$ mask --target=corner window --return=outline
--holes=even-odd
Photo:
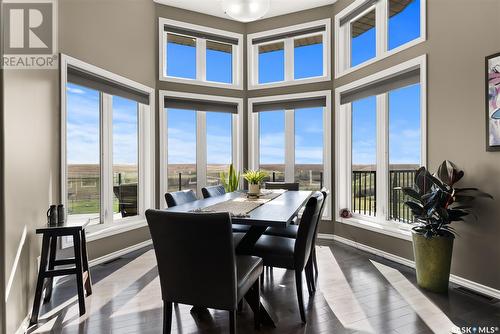
[[[147,133],[151,125],[150,101],[154,90],[70,57],[61,55],[62,135],[62,178],[61,185],[62,201],[67,210],[67,219],[71,222],[86,222],[93,224],[119,222],[135,217],[143,217],[145,209],[152,207],[152,162],[149,157],[153,139],[146,137],[140,137],[140,133]]]
[[[248,71],[249,89],[267,88],[315,82],[329,80],[330,76],[330,19],[326,19],[252,34],[247,35]]]
[[[426,0],[410,0],[406,1],[392,0],[375,0],[371,1],[357,0],[335,16],[336,35],[335,42],[335,72],[338,77],[395,53],[410,47],[425,40],[425,12]]]
[[[425,130],[423,97],[425,65],[425,57],[421,57],[399,65],[397,70],[392,68],[360,80],[337,89],[337,153],[338,187],[337,210],[348,208],[355,219],[383,224],[395,222],[399,226],[413,222],[413,216],[403,203],[407,200],[400,188],[413,185],[416,170],[425,163]]]
[[[160,42],[162,46],[159,50],[160,80],[166,81],[233,89],[242,89],[242,47],[243,35],[235,33],[168,19],[159,18],[159,30]]]

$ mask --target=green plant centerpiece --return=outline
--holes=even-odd
[[[458,188],[454,186],[465,174],[453,162],[446,160],[438,167],[437,173],[433,175],[423,166],[416,171],[413,187],[405,187],[401,188],[404,194],[408,196],[408,200],[404,204],[409,207],[416,222],[416,226],[412,228],[412,235],[414,255],[416,266],[417,282],[421,287],[434,292],[448,292],[448,287],[454,237],[456,233],[451,223],[458,221],[463,221],[466,216],[472,215],[473,201],[479,197],[493,198],[492,196],[475,188]]]
[[[240,173],[235,170],[232,163],[229,167],[228,173],[224,172],[220,172],[220,180],[226,192],[233,192],[237,190],[238,190],[240,181]]]
[[[243,175],[244,179],[249,183],[248,188],[249,186],[248,193],[250,195],[259,195],[260,193],[260,183],[265,180],[265,179],[268,175],[265,171],[259,170],[246,170],[244,174]]]

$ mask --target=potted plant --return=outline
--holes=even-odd
[[[244,179],[249,183],[249,187],[248,194],[251,195],[258,195],[260,192],[260,184],[268,175],[265,171],[259,170],[247,170],[243,175]]]
[[[233,192],[237,190],[238,190],[240,181],[240,173],[235,171],[233,164],[230,164],[228,173],[222,172],[220,174],[220,180],[226,192]]]
[[[424,166],[417,170],[413,187],[405,187],[401,188],[404,194],[410,198],[405,203],[412,212],[417,225],[412,230],[413,247],[416,266],[417,282],[420,287],[435,292],[447,292],[449,280],[453,243],[455,236],[455,230],[450,226],[453,221],[464,221],[465,217],[471,214],[473,201],[478,197],[492,198],[492,196],[475,188],[456,188],[455,184],[464,176],[464,172],[451,162],[446,160],[440,165],[436,174],[432,176]]]

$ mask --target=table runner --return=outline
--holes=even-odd
[[[266,203],[276,198],[285,192],[287,190],[262,190],[262,194],[257,198],[248,198],[246,193],[241,193],[240,197],[222,202],[202,208],[195,211],[199,212],[229,212],[233,216],[248,216],[249,212]]]

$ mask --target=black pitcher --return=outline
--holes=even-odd
[[[49,210],[48,208],[47,215],[48,225],[51,226],[56,226],[58,222],[57,207],[56,205],[50,205]]]

